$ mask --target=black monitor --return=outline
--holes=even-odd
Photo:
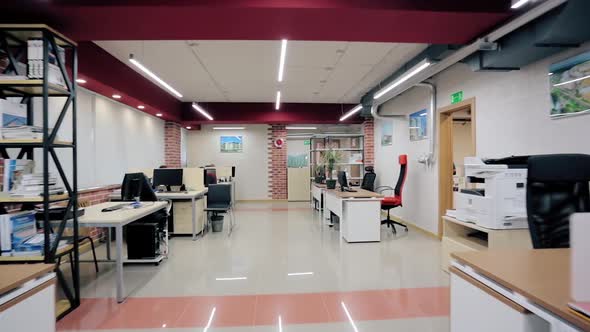
[[[152,189],[150,184],[146,176],[142,173],[126,173],[123,181],[121,191],[121,199],[124,201],[133,201],[137,197],[139,197],[140,201],[156,201],[158,200],[156,195]]]
[[[210,169],[212,168],[208,169],[205,169],[204,172],[204,186],[208,188],[209,184],[217,184],[217,182],[216,169]]]
[[[349,187],[347,180],[346,173],[347,172],[342,171],[338,171],[337,175],[338,181],[338,182],[340,185],[342,191]]]
[[[161,168],[159,169],[154,169],[153,182],[154,187],[157,187],[161,185],[167,186],[166,187],[169,191],[171,186],[183,186],[183,169],[171,169]]]

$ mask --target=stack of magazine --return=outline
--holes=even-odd
[[[44,234],[37,233],[35,211],[26,211],[0,215],[0,247],[2,256],[27,256],[42,255],[44,246]],[[60,241],[58,248],[62,248],[67,245],[67,241]],[[54,242],[56,238],[55,234],[50,234],[50,242]]]
[[[18,182],[14,185],[13,189],[9,192],[11,197],[37,197],[42,196],[44,191],[43,184],[43,173],[32,173],[30,174],[23,174]],[[64,193],[64,188],[57,184],[57,178],[50,172],[48,181],[49,185],[49,195],[58,195]]]
[[[20,126],[14,126],[1,128],[2,138],[5,139],[43,139],[43,128],[39,126],[22,125]],[[49,132],[51,132],[52,128],[49,128]]]

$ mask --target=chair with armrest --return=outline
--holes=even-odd
[[[409,227],[391,219],[390,214],[390,209],[402,206],[402,194],[407,174],[407,155],[399,155],[400,172],[395,188],[387,186],[380,186],[375,189],[376,192],[381,193],[388,191],[392,191],[394,196],[388,196],[383,199],[381,203],[381,209],[387,211],[387,219],[381,221],[381,225],[386,224],[389,229],[390,226],[395,234],[396,232],[395,225],[402,226],[407,232]]]
[[[369,166],[365,167],[365,173],[362,180],[361,189],[362,189],[370,191],[374,191],[374,185],[376,177],[376,173],[374,171],[374,167],[372,166]]]
[[[529,157],[528,162],[527,187],[526,201],[529,229],[534,249],[549,248],[566,248],[570,247],[569,227],[571,214],[579,212],[590,212],[590,192],[589,188],[590,176],[590,155],[576,154],[557,154],[553,155],[541,155]]]

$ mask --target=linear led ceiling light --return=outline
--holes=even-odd
[[[424,59],[405,73],[385,87],[377,92],[374,96],[374,99],[378,99],[398,86],[405,82],[409,79],[433,64],[433,62],[427,59]]]
[[[286,54],[287,43],[287,39],[282,39],[281,44],[281,49],[279,66],[278,75],[278,82],[282,82],[283,80],[284,69]]]
[[[590,78],[590,75],[589,75],[587,76],[586,76],[570,80],[556,84],[554,84],[555,87],[565,85]]]
[[[79,78],[75,80],[77,81],[75,82],[82,84],[84,84],[88,82],[84,79]]]
[[[277,91],[276,98],[275,109],[278,110],[280,109],[281,97],[281,92],[279,91]]]
[[[286,129],[289,130],[317,130],[317,127],[303,127],[291,126],[287,126]]]
[[[213,130],[243,130],[246,128],[244,127],[213,127]]]
[[[518,1],[513,0],[512,3],[511,9],[517,9],[521,7],[527,3],[531,0],[516,0]]]
[[[161,86],[163,87],[178,98],[182,98],[184,96],[181,94],[171,86],[160,78],[155,74],[144,66],[134,58],[133,54],[130,54],[129,59],[130,62],[155,81]]]
[[[343,115],[339,120],[339,121],[343,121],[345,120],[354,114],[362,110],[363,107],[362,104],[360,104],[358,105]]]
[[[194,108],[196,110],[209,120],[213,120],[213,117],[208,113],[201,107],[196,103],[192,103],[192,108]]]

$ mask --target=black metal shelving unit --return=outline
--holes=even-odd
[[[27,105],[27,124],[34,125],[33,98],[42,98],[42,117],[43,139],[10,140],[0,139],[0,154],[2,158],[11,158],[10,153],[18,152],[16,159],[33,159],[35,149],[42,150],[43,195],[37,198],[0,197],[1,209],[5,211],[7,205],[20,205],[23,210],[30,209],[42,205],[44,211],[43,228],[45,242],[42,256],[0,256],[0,264],[16,264],[42,262],[54,265],[58,283],[66,299],[57,302],[57,319],[61,318],[79,306],[80,302],[80,283],[78,231],[77,150],[76,142],[77,132],[76,82],[77,76],[77,44],[50,27],[42,24],[26,25],[0,25],[0,49],[7,55],[8,64],[2,75],[12,75],[15,79],[5,76],[0,82],[0,98],[19,97],[22,103]],[[21,79],[27,74],[20,72],[18,63],[22,61],[27,62],[27,42],[30,38],[43,40],[43,79]],[[50,157],[53,162],[66,191],[63,195],[49,195]],[[49,59],[50,47],[55,53],[56,61],[65,82],[65,87],[49,82]],[[50,205],[58,202],[67,203],[66,209],[74,217],[69,220],[65,217],[57,223],[50,220],[49,211]],[[49,99],[55,97],[67,98],[50,132],[49,120]],[[72,142],[57,141],[57,134],[69,110],[71,108],[72,128]],[[58,149],[70,149],[72,154],[71,184],[56,151]],[[70,265],[71,279],[69,280],[58,264],[58,257],[72,253],[73,261]],[[68,221],[72,223],[73,233],[71,244],[64,248],[58,248]],[[59,47],[64,48],[69,69],[57,53]],[[50,243],[50,234],[55,234],[56,240]]]

